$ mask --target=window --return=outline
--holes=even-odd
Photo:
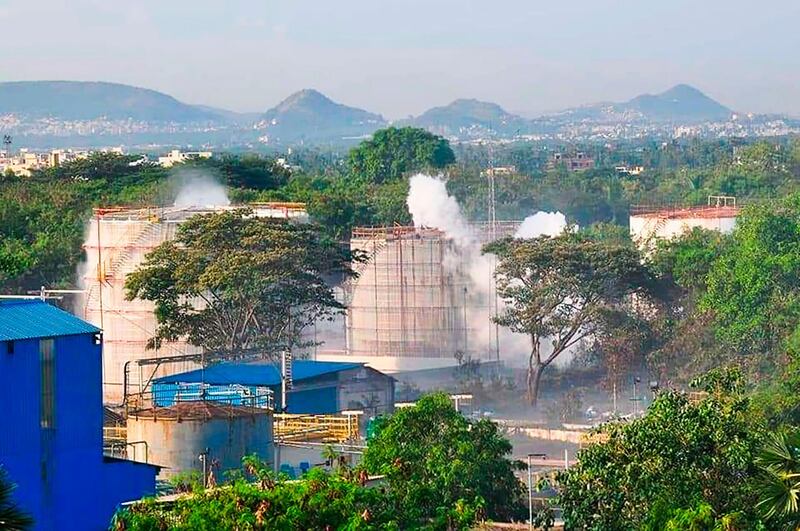
[[[7,341],[6,344],[6,353],[10,355],[13,354],[14,354],[14,341]]]
[[[55,364],[54,339],[43,339],[39,341],[40,361],[40,427],[43,429],[53,429],[55,418]]]

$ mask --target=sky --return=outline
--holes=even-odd
[[[189,103],[212,105],[238,111],[265,111],[296,90],[314,87],[339,102],[377,112],[390,119],[403,118],[462,97],[491,101],[528,116],[597,101],[623,101],[642,93],[658,93],[678,83],[690,83],[736,111],[800,113],[800,1],[796,0],[453,0],[125,0],[0,0],[0,81],[50,79],[113,81],[156,89]]]

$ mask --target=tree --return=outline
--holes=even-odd
[[[269,354],[301,344],[301,330],[319,318],[326,318],[343,309],[323,277],[329,274],[352,275],[348,263],[349,255],[334,242],[320,238],[317,227],[311,224],[295,223],[279,219],[254,217],[252,211],[244,209],[192,217],[180,226],[175,240],[163,243],[149,254],[138,270],[128,276],[126,283],[128,300],[138,298],[154,302],[158,328],[149,346],[158,347],[162,341],[186,337],[190,343],[212,351],[234,352],[258,348]]]
[[[398,410],[392,416],[378,418],[374,434],[365,452],[362,464],[370,473],[386,475],[392,500],[399,513],[403,514],[407,523],[433,518],[460,505],[483,510],[488,518],[503,521],[521,519],[525,516],[524,487],[513,473],[523,465],[508,459],[512,449],[511,444],[500,434],[496,425],[488,420],[472,422],[455,410],[449,397],[442,393],[422,397],[414,407]]]
[[[661,391],[642,419],[604,424],[598,431],[594,443],[579,451],[577,465],[559,474],[557,480],[560,492],[557,503],[562,509],[566,528],[610,531],[636,529],[694,529],[674,525],[680,520],[706,520],[709,506],[715,523],[725,521],[738,524],[723,529],[753,529],[759,518],[754,511],[756,495],[752,482],[758,471],[753,461],[763,438],[762,426],[752,421],[747,398],[742,394],[743,384],[740,372],[733,370],[718,370],[695,384],[708,394],[702,400],[694,402],[685,394],[670,390]],[[712,527],[693,527],[697,529],[712,529]],[[673,528],[667,524],[672,519]]]
[[[756,507],[773,529],[792,531],[800,528],[800,431],[794,428],[771,433],[768,437],[756,460],[761,472],[757,485],[759,499]]]
[[[794,194],[779,202],[745,208],[739,217],[729,245],[726,250],[713,264],[707,276],[707,291],[700,301],[700,308],[712,314],[717,337],[736,352],[756,354],[771,361],[784,341],[800,323],[800,194]]]
[[[456,160],[447,140],[421,129],[409,127],[398,128],[390,127],[375,132],[372,138],[363,142],[349,152],[348,163],[351,174],[355,176],[362,176],[371,182],[380,183],[397,179],[414,171],[441,170]]]
[[[641,263],[639,253],[631,245],[617,245],[589,239],[579,234],[565,233],[552,238],[546,236],[528,240],[502,240],[486,247],[485,252],[495,253],[500,260],[496,271],[497,291],[505,306],[496,320],[498,324],[509,327],[512,331],[529,335],[531,342],[527,378],[528,399],[534,407],[537,403],[542,373],[554,360],[582,340],[592,340],[606,327],[620,321],[623,316],[633,312],[633,296],[637,295],[639,307],[644,305],[645,297],[653,293],[653,283],[647,270]]]
[[[0,529],[7,531],[23,531],[33,527],[34,522],[31,516],[17,506],[12,498],[12,494],[15,486],[9,479],[7,474],[4,469],[0,466]]]

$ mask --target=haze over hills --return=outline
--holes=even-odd
[[[401,123],[426,128],[432,132],[446,136],[479,136],[489,134],[508,135],[528,128],[528,122],[522,117],[509,113],[496,103],[480,101],[475,99],[457,99],[448,105],[431,108],[419,116]]]
[[[359,137],[370,134],[375,130],[386,125],[386,120],[380,115],[361,109],[337,103],[314,89],[303,89],[291,95],[274,107],[268,110],[255,127],[264,131],[269,136],[284,142],[292,141],[352,137]]]
[[[239,113],[201,105],[190,105],[157,91],[113,83],[64,81],[0,82],[0,132],[20,137],[30,146],[138,145],[142,144],[175,145],[198,144],[224,146],[249,145],[285,146],[299,143],[322,144],[351,144],[390,123],[379,114],[341,104],[312,89],[300,90],[264,113]],[[786,134],[800,128],[800,122],[779,116],[733,117],[734,112],[691,86],[678,85],[662,93],[641,95],[622,103],[601,103],[569,109],[530,120],[508,112],[497,104],[473,99],[458,99],[447,105],[434,107],[417,116],[394,124],[422,127],[451,139],[466,141],[523,137],[537,140],[576,140],[637,138],[655,136],[672,137],[676,135],[759,136]]]
[[[679,84],[659,94],[642,94],[622,103],[600,103],[569,109],[549,116],[577,120],[586,120],[614,122],[637,121],[687,123],[724,121],[731,118],[733,111],[709,97],[698,89],[685,84]]]
[[[0,114],[13,114],[32,119],[53,117],[63,120],[90,120],[102,117],[112,120],[136,120],[152,122],[197,122],[220,120],[217,114],[201,107],[185,104],[170,96],[153,90],[114,83],[66,81],[19,81],[0,83]]]

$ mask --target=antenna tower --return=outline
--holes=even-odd
[[[9,157],[11,156],[11,151],[12,139],[11,135],[3,135],[3,146],[6,156]]]

